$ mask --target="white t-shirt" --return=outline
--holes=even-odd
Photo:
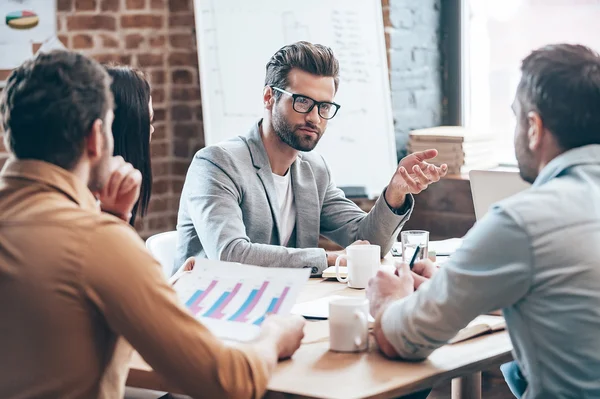
[[[287,175],[281,176],[276,174],[272,174],[276,189],[279,206],[280,237],[282,246],[286,246],[293,232],[295,225],[296,213],[295,204],[291,181],[291,174],[288,169]]]

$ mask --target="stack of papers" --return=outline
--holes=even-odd
[[[486,169],[497,166],[499,164],[495,159],[494,147],[495,139],[493,135],[480,132],[474,132],[463,127],[453,126],[439,126],[430,128],[413,130],[409,134],[409,139],[408,148],[410,152],[415,152],[422,151],[433,148],[438,150],[438,155],[429,162],[437,164],[447,163],[448,168],[448,174],[463,174],[475,169]]]

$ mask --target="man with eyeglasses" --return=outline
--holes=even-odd
[[[381,246],[382,256],[388,252],[403,225],[409,218],[413,205],[412,195],[420,192],[447,173],[447,165],[437,167],[426,162],[438,154],[433,150],[412,154],[403,159],[388,185],[371,211],[366,213],[345,197],[342,191],[334,185],[331,173],[324,159],[312,151],[324,133],[329,119],[335,117],[341,106],[333,101],[338,87],[339,64],[330,48],[306,42],[299,42],[282,47],[267,63],[265,85],[263,92],[264,114],[248,134],[201,150],[196,154],[188,171],[182,194],[178,219],[178,244],[176,265],[191,256],[273,267],[311,267],[313,274],[319,274],[327,267],[334,264],[338,255],[317,247],[320,234],[343,246],[366,241]]]

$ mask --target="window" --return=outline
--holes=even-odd
[[[520,78],[520,61],[533,50],[547,44],[558,43],[576,43],[588,46],[600,53],[600,1],[596,0],[462,0],[462,30],[461,35],[463,84],[462,89],[462,123],[479,133],[489,132],[496,138],[499,150],[498,161],[503,164],[515,164],[513,141],[515,119],[510,107]]]

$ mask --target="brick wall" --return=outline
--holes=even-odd
[[[84,53],[102,62],[114,61],[135,66],[146,72],[151,83],[155,115],[155,131],[151,148],[154,179],[154,186],[149,215],[139,220],[136,228],[144,238],[154,233],[174,229],[182,184],[192,155],[203,146],[203,132],[193,7],[193,0],[58,0],[58,36],[68,48]],[[409,129],[438,125],[441,117],[441,78],[439,49],[439,28],[440,0],[382,0],[395,126],[399,152],[402,153]],[[0,167],[7,157],[4,147],[0,143]]]
[[[389,63],[393,113],[397,147],[399,158],[404,156],[409,130],[440,125],[442,121],[442,68],[440,34],[442,0],[382,0]]]
[[[58,36],[67,47],[90,56],[101,62],[115,62],[132,65],[146,72],[151,84],[155,116],[153,141],[151,146],[154,187],[148,216],[138,220],[136,227],[143,237],[174,228],[180,193],[189,161],[193,153],[203,146],[202,118],[195,38],[195,30],[192,0],[57,0]],[[0,147],[0,163],[4,163],[6,156],[4,147]]]

